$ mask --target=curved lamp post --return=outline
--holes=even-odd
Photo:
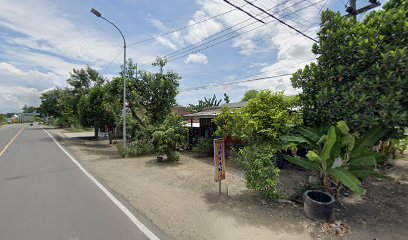
[[[123,39],[124,47],[124,57],[123,72],[124,76],[123,93],[123,108],[122,112],[123,116],[123,144],[126,145],[126,77],[127,79],[126,74],[126,43],[125,38],[123,34],[119,28],[113,23],[107,19],[103,17],[101,13],[96,10],[97,9],[92,8],[91,11],[92,13],[98,17],[103,19],[112,25],[118,30],[121,35]]]

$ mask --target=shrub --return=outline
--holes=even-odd
[[[194,153],[198,153],[200,155],[209,155],[210,152],[212,148],[213,140],[208,138],[201,138],[197,141],[199,142],[192,148],[192,150]]]
[[[123,144],[118,144],[117,146],[119,154],[123,157],[136,157],[152,153],[153,151],[153,145],[151,141],[141,140],[137,140],[132,142],[128,143],[126,147],[123,146]]]
[[[173,114],[169,114],[163,124],[153,133],[153,143],[155,147],[155,152],[158,154],[164,154],[167,156],[167,160],[174,161],[179,160],[179,156],[177,152],[178,148],[179,148],[185,144],[185,140],[187,135],[187,129],[184,125],[184,121],[179,117]]]
[[[279,169],[274,165],[272,157],[275,151],[271,147],[267,146],[262,146],[254,144],[254,145],[247,146],[241,149],[237,152],[236,159],[237,163],[243,168],[245,172],[246,184],[248,188],[253,189],[259,192],[262,197],[269,200],[275,200],[279,198],[279,194],[277,188],[279,181]]]

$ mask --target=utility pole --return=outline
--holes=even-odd
[[[350,0],[350,5],[352,8],[353,9],[352,14],[353,18],[356,19],[357,14],[356,9],[357,11],[356,2],[358,0]]]
[[[91,11],[94,15],[98,17],[103,19],[112,25],[118,30],[122,37],[123,41],[124,56],[123,73],[124,82],[123,85],[123,107],[122,111],[123,119],[123,144],[125,147],[127,142],[126,137],[126,84],[127,80],[126,59],[126,49],[127,47],[125,38],[121,30],[112,22],[101,15],[102,14],[95,9],[93,8],[92,7]]]
[[[382,4],[377,1],[379,0],[369,0],[370,4],[366,6],[359,9],[357,9],[356,2],[358,0],[350,0],[350,6],[347,7],[346,11],[348,14],[344,16],[349,17],[353,17],[355,20],[357,16],[358,15],[372,9],[377,7],[381,5]]]

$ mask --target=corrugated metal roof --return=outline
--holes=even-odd
[[[206,110],[199,112],[185,115],[182,117],[195,118],[212,118],[218,115],[221,110],[221,108],[216,108],[218,109],[212,109]]]
[[[232,108],[241,108],[247,104],[247,100],[246,102],[228,103],[226,103],[220,106],[212,107],[207,108],[200,112],[185,115],[182,117],[189,118],[213,118],[218,115],[223,107]]]

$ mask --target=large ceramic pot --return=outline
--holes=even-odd
[[[309,190],[304,193],[303,197],[304,203],[304,211],[307,217],[314,220],[325,221],[330,221],[334,220],[334,213],[335,201],[334,197],[327,193],[317,190]]]

